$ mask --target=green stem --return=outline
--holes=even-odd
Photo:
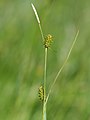
[[[45,48],[45,60],[44,73],[44,95],[43,108],[43,120],[46,120],[46,103],[45,105],[46,97],[46,76],[47,64],[47,48]]]
[[[41,116],[43,116],[42,120],[46,120],[46,76],[47,62],[47,48],[45,48],[45,60],[44,73],[44,95],[43,108],[43,115]],[[44,42],[44,37],[42,29],[40,22],[40,20],[37,12],[36,9],[32,3],[31,4],[32,8],[35,14],[39,27],[42,39]]]
[[[69,58],[73,48],[76,42],[77,38],[79,34],[79,29],[76,34],[73,42],[68,53],[66,58],[63,64],[59,70],[51,86],[46,99],[46,103],[44,104],[46,104],[50,95],[52,91],[52,89],[56,82],[58,78],[66,64]]]

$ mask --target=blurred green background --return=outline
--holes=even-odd
[[[44,34],[46,36],[49,32],[53,37],[53,44],[51,48],[48,53],[48,60],[47,83],[47,93],[50,86],[65,58],[72,43],[77,30],[79,29],[80,33],[67,64],[59,77],[57,82],[54,87],[47,105],[47,120],[90,120],[90,60],[90,0],[31,0],[0,0],[0,120],[41,120],[42,116],[42,106],[38,97],[38,87],[42,84],[43,78],[44,54],[44,48],[43,46],[39,28],[33,11],[30,4],[32,2],[36,7],[38,11],[40,18]]]

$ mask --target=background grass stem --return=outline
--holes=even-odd
[[[47,102],[49,97],[56,82],[59,76],[66,64],[69,58],[73,48],[76,42],[77,38],[79,34],[79,29],[76,34],[73,42],[70,49],[64,62],[62,66],[59,70],[51,86],[46,99],[46,104]]]

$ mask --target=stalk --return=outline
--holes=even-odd
[[[43,120],[46,120],[46,103],[45,105],[46,97],[46,77],[47,65],[47,48],[45,48],[45,57],[44,70],[44,95],[43,108]]]
[[[42,120],[46,120],[46,101],[45,103],[46,99],[46,77],[47,63],[47,48],[45,48],[45,54],[44,67],[44,79],[43,83],[44,89],[44,94],[43,107]],[[40,20],[37,12],[36,9],[32,3],[31,4],[32,8],[35,14],[39,27],[41,35],[43,41],[44,43],[44,37],[42,29],[40,22]]]
[[[66,64],[71,54],[73,48],[76,42],[77,38],[79,34],[79,29],[76,34],[72,44],[69,51],[63,64],[59,70],[51,86],[46,99],[46,103],[44,104],[46,104],[50,95],[55,84],[58,78]]]

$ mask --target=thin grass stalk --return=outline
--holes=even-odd
[[[43,107],[42,120],[46,120],[46,103],[45,105],[46,97],[46,77],[47,63],[47,48],[45,48],[45,55],[44,68],[44,84],[43,82],[44,86],[44,94]],[[44,36],[40,22],[40,20],[37,12],[36,9],[32,3],[31,4],[31,5],[35,14],[39,27],[42,39],[44,42]]]
[[[51,86],[46,99],[46,103],[44,104],[46,104],[50,95],[55,84],[59,76],[66,64],[69,58],[73,48],[76,42],[77,38],[79,34],[79,29],[76,34],[73,42],[67,55],[65,60],[63,64],[59,70]]]
[[[47,50],[49,49],[45,48],[45,61],[44,65],[45,63],[44,70],[44,95],[43,108],[43,120],[46,120],[46,103],[45,105],[46,97],[46,78],[47,74],[46,76],[47,68]]]

